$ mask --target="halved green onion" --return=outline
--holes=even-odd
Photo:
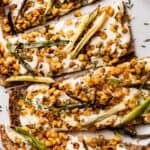
[[[17,133],[18,133],[24,137],[32,146],[39,150],[48,150],[48,149],[42,142],[32,135],[25,131],[21,128],[20,127],[16,127],[16,129],[15,129]]]
[[[101,121],[113,115],[114,114],[119,113],[117,112],[122,111],[126,109],[126,105],[123,103],[121,103],[113,107],[109,110],[102,114],[97,116],[94,120],[84,123],[83,126],[89,127],[96,123],[97,122]]]
[[[71,59],[73,59],[77,57],[79,53],[82,49],[93,36],[96,32],[102,28],[107,19],[107,15],[106,12],[103,12],[102,15],[98,16],[95,21],[94,24],[88,31],[77,45],[75,48],[75,49],[71,54]]]
[[[54,0],[48,0],[47,8],[46,9],[44,14],[46,15],[51,13],[51,11],[53,6]]]
[[[17,46],[12,44],[8,42],[7,43],[7,47],[9,51],[10,51],[12,55],[14,55],[17,60],[30,72],[33,74],[36,73],[34,71],[29,64],[25,62],[23,57],[20,55],[19,54],[18,52],[17,54]]]
[[[34,82],[41,83],[50,84],[55,82],[52,78],[48,77],[44,77],[32,76],[13,76],[8,78],[7,77],[6,82],[24,82],[25,81],[30,82]]]
[[[38,42],[26,43],[19,43],[18,48],[22,48],[26,49],[37,48],[43,47],[54,46],[61,46],[66,45],[69,41],[64,40],[50,41],[47,40],[43,41],[38,41],[40,42],[36,41]]]
[[[46,9],[44,13],[43,19],[43,23],[46,23],[46,19],[47,15],[50,15],[53,7],[54,1],[55,0],[48,0],[48,3]]]
[[[85,30],[90,23],[93,22],[93,21],[96,17],[98,14],[98,10],[99,8],[93,11],[93,12],[88,15],[84,16],[83,17],[80,24],[79,25],[77,33],[73,36],[72,41],[66,46],[65,50],[69,52],[73,49],[76,42],[78,40]]]
[[[125,124],[133,120],[142,115],[145,111],[148,106],[149,108],[150,102],[150,97],[148,97],[145,101],[135,108],[121,119],[119,124],[121,124],[119,125]]]

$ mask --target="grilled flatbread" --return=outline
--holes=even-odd
[[[33,150],[37,149],[42,150],[58,150],[62,149],[71,150],[79,150],[88,149],[93,150],[98,149],[109,150],[107,149],[120,150],[132,150],[136,149],[149,150],[149,146],[136,145],[128,144],[123,143],[120,136],[118,135],[117,135],[110,139],[105,139],[102,135],[96,134],[90,136],[86,135],[73,135],[64,133],[56,132],[48,130],[47,131],[43,130],[34,129],[34,133],[32,130],[33,128],[29,129],[31,128],[24,127],[20,128],[12,129],[8,127],[3,127],[1,130],[2,135],[1,136],[2,141],[4,146],[6,150],[16,150],[21,149],[28,150],[32,149]]]
[[[14,75],[20,75],[33,74],[37,76],[51,76],[55,77],[64,74],[98,67],[107,65],[111,65],[119,62],[122,58],[130,53],[129,47],[131,38],[128,23],[123,21],[124,19],[124,6],[122,2],[118,2],[114,5],[101,8],[98,8],[92,12],[81,17],[64,21],[59,21],[55,24],[51,23],[52,24],[37,29],[33,31],[28,33],[20,34],[16,36],[8,38],[7,48],[1,56],[5,58],[5,53],[9,53],[10,59],[10,65],[5,69],[1,73],[7,76]],[[11,62],[15,66],[15,70],[11,70]],[[119,15],[122,18],[118,18]],[[16,60],[13,60],[15,56]]]
[[[74,0],[76,1],[71,0],[67,0],[63,1],[59,0],[46,0],[42,1],[36,0],[20,0],[19,2],[16,0],[12,0],[8,2],[9,8],[9,12],[6,16],[3,23],[3,31],[8,34],[12,34],[20,32],[22,32],[28,29],[39,25],[44,24],[48,21],[56,17],[58,17],[66,14],[73,10],[92,3],[96,2],[96,0],[80,0],[82,1]],[[9,31],[8,29],[9,27]]]
[[[121,126],[129,123],[130,124],[134,123],[138,124],[142,122],[143,123],[149,123],[149,95],[150,97],[149,88],[149,83],[139,79],[146,77],[147,73],[143,68],[147,68],[147,63],[144,62],[144,60],[138,62],[132,60],[130,65],[129,63],[123,64],[115,68],[111,67],[104,67],[97,70],[91,75],[91,71],[89,74],[73,79],[62,80],[58,81],[53,84],[49,85],[45,84],[33,84],[26,87],[16,89],[16,90],[11,92],[10,97],[10,107],[11,105],[10,114],[11,118],[12,126],[36,124],[39,125],[40,121],[44,119],[47,125],[52,128],[56,128],[59,130],[78,131],[82,130],[86,130],[90,128],[95,128],[95,130],[110,127],[112,128]],[[122,67],[120,66],[124,66],[124,69],[129,73],[124,76],[120,76],[117,71]],[[138,67],[139,69],[139,65],[145,65],[141,68],[143,72],[137,76],[134,69]],[[85,82],[90,77],[91,80],[104,81],[105,85],[103,82],[99,82],[95,85],[89,84],[91,82]],[[103,72],[106,76],[102,76],[99,71],[100,69],[107,70],[107,73]],[[113,69],[116,74],[113,74],[118,80],[112,80],[112,74]],[[61,122],[61,126],[57,126],[57,122]],[[9,78],[8,81],[13,81],[13,78]],[[133,63],[134,61],[134,66],[129,66]],[[120,82],[124,80],[124,83]],[[110,82],[105,82],[107,80]],[[15,106],[13,104],[16,102]]]

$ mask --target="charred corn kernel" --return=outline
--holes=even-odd
[[[49,98],[50,102],[52,105],[55,104],[56,100],[56,97],[54,96],[50,96]]]
[[[118,27],[118,26],[114,24],[112,24],[110,25],[110,29],[112,32],[116,32]]]
[[[13,64],[13,68],[16,70],[19,70],[19,64]]]
[[[87,109],[84,113],[85,116],[90,116],[91,112],[88,110]]]
[[[24,104],[24,100],[20,99],[18,102],[19,107],[20,106],[23,106]]]
[[[58,90],[54,91],[54,95],[57,96],[61,95],[60,94],[60,92],[61,91]]]
[[[83,16],[82,15],[82,14],[80,10],[77,10],[74,12],[74,16],[77,17]]]
[[[109,16],[113,16],[114,12],[114,8],[110,6],[107,8],[107,13]]]
[[[72,19],[67,19],[65,22],[66,25],[72,25]]]
[[[91,146],[93,148],[97,147],[96,146],[96,139],[92,137],[89,137],[86,141],[87,145]]]
[[[73,30],[70,30],[66,32],[67,37],[72,37],[74,34]]]
[[[125,43],[121,46],[125,49],[127,49],[129,46],[129,44],[127,43]]]
[[[28,39],[28,37],[27,33],[23,33],[25,34],[22,34],[22,38],[26,40]]]
[[[136,99],[133,99],[128,102],[128,107],[132,109],[133,108],[135,107],[137,102],[136,103]]]
[[[31,92],[30,92],[28,93],[27,94],[27,98],[31,100],[33,99],[33,96]]]
[[[64,9],[68,8],[67,7],[67,3],[63,3],[65,4],[62,4],[61,8]]]
[[[68,135],[64,133],[60,133],[62,132],[58,133],[60,138],[63,139],[67,140],[68,139]]]
[[[150,113],[147,113],[145,117],[144,118],[145,121],[149,123],[150,123]]]
[[[73,3],[71,2],[67,5],[67,9],[71,9],[73,7]]]
[[[22,129],[23,130],[27,132],[29,132],[30,129],[26,126],[23,126]]]
[[[99,34],[102,39],[105,40],[107,38],[107,34],[106,33],[101,31]]]
[[[22,142],[20,138],[15,138],[15,143],[20,144]]]
[[[47,147],[52,146],[53,146],[53,142],[51,138],[50,140],[46,140],[44,143]]]
[[[93,83],[90,76],[88,76],[85,78],[85,82],[90,86],[94,85],[93,84]]]
[[[103,59],[105,62],[109,62],[110,59],[109,56],[108,57],[107,55],[103,57]]]
[[[87,55],[83,54],[79,54],[78,58],[78,60],[83,61],[89,60],[88,59]]]
[[[109,63],[111,65],[117,63],[119,61],[118,58],[116,58],[112,59]]]
[[[5,27],[3,28],[4,32],[10,32],[11,30],[11,29],[9,25],[5,25],[7,26],[3,26]]]
[[[136,59],[132,59],[130,63],[132,66],[136,65],[137,64],[137,60]]]
[[[44,118],[40,118],[39,123],[42,124],[46,123],[46,120]]]
[[[21,114],[23,115],[27,115],[28,114],[28,110],[24,109],[26,110],[21,110]]]
[[[55,7],[53,7],[52,11],[52,15],[56,16],[55,15],[59,12],[59,9]]]
[[[41,139],[43,138],[43,135],[40,131],[37,135],[38,138]]]
[[[57,89],[54,87],[48,90],[48,94],[51,94]]]
[[[118,142],[122,141],[121,140],[121,136],[118,134],[117,133],[114,137],[114,141],[115,140]]]
[[[16,24],[16,29],[19,30],[20,30],[20,24]]]
[[[123,14],[119,12],[118,12],[115,17],[118,22],[122,22],[122,20]]]
[[[124,33],[128,33],[128,28],[124,26],[122,29],[123,34]]]
[[[57,136],[58,136],[56,132],[48,131],[47,130],[46,135],[49,139],[50,137],[53,138],[57,138]]]

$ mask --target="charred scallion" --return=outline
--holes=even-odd
[[[36,41],[38,42],[26,43],[20,43],[18,44],[18,48],[30,49],[33,48],[39,48],[51,46],[62,46],[66,45],[69,41],[65,40],[61,40],[51,41],[46,40],[48,41],[38,41],[40,42]]]
[[[39,150],[48,150],[48,148],[39,140],[35,137],[29,133],[25,131],[21,128],[20,127],[16,127],[16,129],[15,129],[17,133],[18,133],[24,137],[29,143],[30,144],[35,148]]]
[[[25,81],[29,82],[33,82],[42,83],[49,84],[54,83],[54,80],[53,79],[49,77],[45,77],[31,76],[13,76],[8,78],[7,77],[6,82],[25,82]]]
[[[78,55],[79,53],[82,49],[93,36],[96,32],[102,28],[104,24],[107,19],[107,15],[106,12],[103,12],[102,15],[98,16],[95,21],[94,24],[87,32],[83,37],[79,43],[77,45],[74,50],[71,54],[71,59],[75,59]]]
[[[76,42],[80,37],[91,22],[93,22],[93,21],[96,17],[98,14],[98,10],[99,8],[93,11],[93,12],[88,15],[82,17],[84,18],[81,19],[81,23],[79,25],[77,33],[73,36],[72,41],[67,45],[65,49],[66,49],[66,51],[70,52],[73,48]]]

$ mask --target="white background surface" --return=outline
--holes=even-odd
[[[131,27],[133,35],[133,38],[135,42],[134,45],[135,45],[135,49],[137,56],[141,58],[144,57],[150,56],[150,42],[143,42],[147,39],[150,39],[150,4],[150,0],[131,0],[131,1],[134,5],[132,9],[131,9],[129,13],[132,15]],[[0,104],[2,107],[3,112],[0,112],[0,124],[4,124],[8,125],[9,124],[8,109],[8,95],[6,94],[6,90],[5,90],[2,88],[0,88]],[[149,138],[146,142],[142,141],[135,140],[132,142],[139,144],[144,144],[150,143],[150,139]],[[93,5],[94,6],[87,6],[82,10],[88,12],[95,8],[95,5]],[[144,135],[144,133],[149,133],[150,135],[150,127],[149,127],[146,129],[140,128],[140,131],[142,131]],[[96,5],[101,4],[109,3],[115,1],[113,0],[102,0],[100,3],[96,4]],[[124,140],[127,142],[129,142],[132,140],[126,137]],[[110,137],[111,135],[111,134],[107,132],[106,137]],[[148,23],[149,25],[144,25],[144,23]],[[144,48],[141,46],[143,45],[147,46]],[[125,0],[123,1],[127,1],[129,0]],[[67,17],[69,16],[65,16],[65,18]],[[115,0],[117,1],[119,0]]]

